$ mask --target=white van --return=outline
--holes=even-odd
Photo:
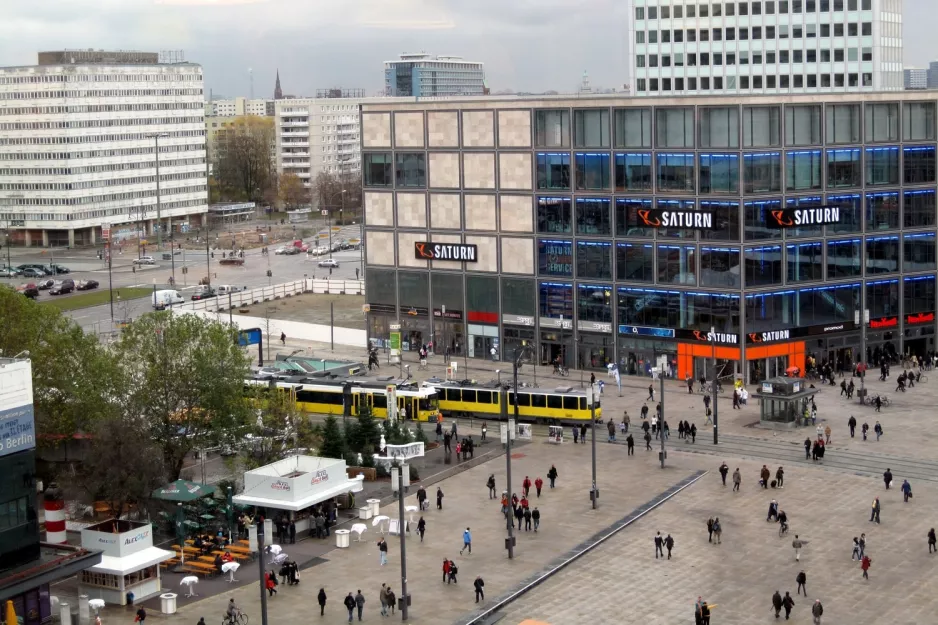
[[[231,293],[237,293],[243,290],[239,287],[231,285],[221,285],[216,288],[217,296],[227,295]]]
[[[186,301],[177,290],[160,290],[154,292],[151,297],[152,301],[151,300],[152,305],[155,310],[163,310],[168,306],[184,303]]]

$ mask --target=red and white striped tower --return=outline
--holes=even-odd
[[[65,504],[62,493],[54,484],[50,484],[44,495],[44,506],[46,537],[46,542],[54,544],[63,544],[67,542]]]

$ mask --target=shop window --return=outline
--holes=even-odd
[[[769,226],[770,211],[781,209],[781,200],[766,200],[744,202],[745,228],[745,240],[750,241],[755,240],[780,239],[782,234],[780,229]]]
[[[536,110],[535,115],[536,139],[536,147],[570,147],[570,114],[568,110]]]
[[[794,105],[785,107],[785,126],[786,146],[794,147],[799,146],[813,146],[822,144],[821,133],[821,110],[819,105]]]
[[[829,188],[841,188],[860,187],[862,178],[861,171],[861,157],[859,148],[827,150],[827,184]]]
[[[739,154],[700,154],[700,194],[739,194]]]
[[[882,280],[880,281],[870,281],[866,283],[867,293],[867,306],[871,320],[885,317],[898,317],[899,313],[899,280]]]
[[[695,189],[694,160],[694,154],[677,154],[660,153],[656,154],[657,162],[657,186],[659,192],[671,192],[694,193]]]
[[[765,286],[782,283],[782,251],[781,246],[746,247],[744,251],[745,281],[746,287]]]
[[[900,253],[898,236],[887,236],[883,237],[866,237],[866,274],[869,275],[898,272],[899,268]]]
[[[398,275],[398,293],[401,311],[405,312],[413,308],[426,308],[429,301],[429,274],[425,273],[411,272],[400,271]]]
[[[826,109],[827,144],[857,143],[861,141],[860,128],[860,104],[827,104]]]
[[[904,253],[904,263],[903,268],[904,272],[932,271],[936,270],[936,233],[917,233],[915,234],[906,234],[903,239]]]
[[[813,281],[819,281],[823,279],[823,254],[822,243],[817,242],[786,245],[787,261],[787,283]]]
[[[486,323],[497,323],[497,314],[499,310],[498,291],[498,281],[497,277],[466,275],[467,298],[467,321],[475,321],[469,316],[473,313],[489,313],[491,317]]]
[[[597,236],[607,236],[612,234],[611,209],[611,200],[607,198],[576,198],[576,231],[578,235]]]
[[[612,280],[611,254],[612,244],[601,242],[577,241],[576,249],[577,277],[582,278],[605,279]]]
[[[449,273],[434,271],[432,275],[431,285],[432,303],[433,308],[439,308],[444,305],[449,309],[455,311],[464,311],[464,276],[459,274]]]
[[[657,252],[658,284],[670,284],[696,285],[696,247],[690,246],[658,245]]]
[[[909,147],[903,148],[903,158],[904,180],[905,184],[915,184],[936,183],[936,148],[933,146],[922,147]]]
[[[701,247],[700,252],[700,286],[705,287],[737,288],[741,285],[740,249],[736,248]]]
[[[860,288],[859,284],[843,285],[811,288],[798,290],[793,305],[794,320],[796,326],[814,325],[852,321],[859,305]]]
[[[903,141],[934,141],[936,137],[936,102],[911,102],[903,103]]]
[[[536,298],[535,281],[527,279],[501,278],[501,309],[503,314],[527,316],[533,317],[536,313]]]
[[[666,328],[681,327],[681,301],[678,293],[661,290],[619,287],[617,291],[617,312],[619,324]]]
[[[398,187],[415,188],[426,188],[426,155],[423,153],[397,153],[396,158],[396,182]]]
[[[772,152],[768,153],[745,153],[743,159],[744,177],[744,194],[776,193],[781,191],[781,156],[779,152]]]
[[[573,285],[568,283],[542,282],[539,285],[539,313],[541,317],[573,319]]]
[[[866,195],[866,228],[868,232],[880,230],[886,230],[899,229],[899,192],[889,192],[887,193],[872,193]]]
[[[730,107],[704,107],[699,110],[700,148],[739,148],[739,111],[736,106]]]
[[[537,197],[537,232],[547,234],[564,233],[568,234],[572,232],[572,203],[570,198],[558,197]]]
[[[371,303],[396,306],[396,272],[393,270],[385,270],[369,268],[365,275],[365,285],[367,296],[367,301]],[[426,306],[425,302],[422,306]]]
[[[835,224],[831,224],[826,226],[828,233],[834,233],[838,234],[849,233],[857,233],[862,231],[862,200],[860,194],[846,194],[842,195],[827,195],[827,205],[832,206],[837,206],[840,210],[840,221]]]
[[[678,108],[659,108],[655,109],[656,117],[656,143],[659,148],[694,148],[694,109],[690,107],[680,107]]]
[[[833,240],[827,243],[827,276],[829,280],[862,276],[862,241],[858,239]]]
[[[650,153],[616,153],[615,158],[615,191],[622,192],[653,193],[653,183]]]
[[[537,189],[546,189],[569,190],[571,177],[570,166],[570,155],[567,153],[538,153],[536,157],[537,165]]]
[[[612,323],[612,285],[589,285],[579,284],[577,291],[577,298],[578,320],[584,321]]]
[[[821,189],[822,185],[822,150],[811,150],[809,151],[796,151],[786,152],[786,191],[799,191]]]
[[[823,233],[823,226],[817,226],[807,225],[805,226],[797,226],[785,229],[785,234],[786,238],[820,237]],[[824,206],[823,199],[819,196],[805,196],[807,197],[788,198],[786,201],[786,208],[815,208]]]
[[[935,312],[936,290],[936,281],[935,276],[906,277],[903,281],[903,310],[905,315]]]
[[[903,197],[903,218],[904,226],[908,228],[928,227],[936,225],[936,212],[938,212],[938,205],[936,205],[936,194],[935,190],[918,190],[916,191],[905,191]]]
[[[576,147],[610,147],[610,141],[609,110],[588,110],[576,109],[574,113],[574,131]]]
[[[668,211],[683,211],[690,212],[696,210],[696,202],[693,200],[678,200],[658,199],[656,202],[656,208]],[[692,229],[672,228],[661,227],[657,229],[658,239],[667,238],[676,238],[693,240],[696,235],[696,231]]]
[[[607,190],[611,189],[610,178],[610,153],[577,153],[575,157],[576,173],[576,189],[581,190]]]
[[[643,237],[650,238],[654,236],[654,229],[641,226],[641,221],[638,215],[638,210],[648,210],[653,207],[651,199],[635,198],[616,198],[616,236]]]
[[[742,116],[743,136],[743,147],[750,148],[758,148],[775,147],[780,144],[780,112],[778,107],[744,107]]]
[[[709,212],[713,215],[713,228],[699,231],[701,240],[720,241],[732,241],[736,242],[740,241],[739,226],[739,202],[729,202],[700,200],[700,211]]]
[[[899,108],[897,103],[867,103],[865,114],[865,134],[867,143],[894,141],[899,141]]]
[[[573,277],[573,242],[569,240],[556,240],[538,239],[538,269],[539,275]]]
[[[615,127],[615,148],[650,148],[652,132],[652,114],[650,108],[637,108],[618,109],[614,111]]]
[[[634,243],[619,243],[616,247],[616,279],[620,281],[637,282],[654,282],[654,249],[652,244]]]
[[[394,180],[392,169],[393,162],[390,152],[383,152],[381,153],[366,153],[363,155],[364,161],[363,167],[364,185],[371,187],[388,187],[393,186]]]
[[[883,147],[881,148],[867,148],[865,156],[866,162],[866,186],[891,185],[899,185],[899,147]]]

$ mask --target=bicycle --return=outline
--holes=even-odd
[[[223,617],[222,625],[248,625],[249,618],[247,614],[243,612],[239,611],[237,615],[232,618],[230,618],[226,613]]]
[[[569,370],[566,366],[562,365],[554,364],[553,374],[563,376],[569,376]]]

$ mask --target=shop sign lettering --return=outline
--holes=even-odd
[[[827,207],[803,208],[789,208],[769,211],[767,222],[767,227],[779,228],[783,229],[787,228],[810,225],[827,225],[840,223],[840,208],[835,206]]]

